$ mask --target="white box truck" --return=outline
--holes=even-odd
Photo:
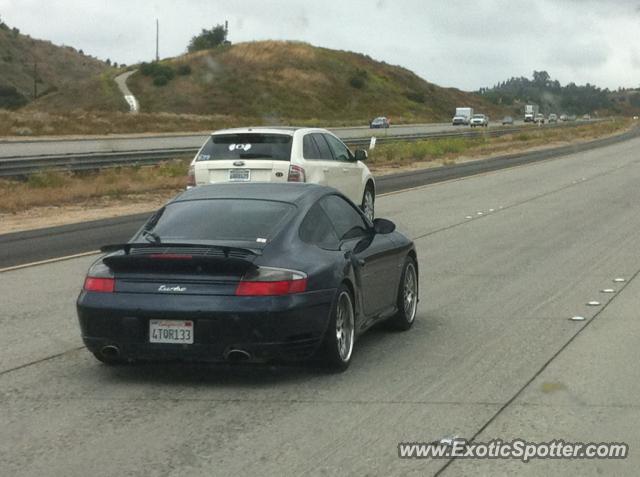
[[[537,114],[539,113],[539,109],[538,105],[534,104],[526,104],[525,107],[524,122],[534,122]]]
[[[473,117],[474,112],[473,108],[467,107],[457,107],[454,116],[452,119],[452,123],[454,126],[459,125],[469,125],[472,115]]]

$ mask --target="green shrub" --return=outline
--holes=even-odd
[[[177,70],[177,74],[180,75],[184,76],[186,75],[190,75],[192,71],[191,66],[187,64],[183,64],[185,65],[180,65]]]
[[[168,84],[169,80],[166,76],[162,75],[160,75],[154,77],[153,82],[154,85],[159,87],[164,86]]]
[[[189,161],[186,162],[182,160],[174,160],[161,163],[158,167],[158,172],[160,176],[165,177],[184,177],[188,174]]]
[[[363,89],[365,85],[365,81],[360,77],[355,76],[350,78],[349,83],[353,88],[359,89]]]
[[[27,180],[28,187],[36,188],[59,187],[64,185],[67,181],[67,177],[62,173],[50,171],[46,171],[30,175]]]
[[[140,72],[145,76],[150,76],[154,78],[157,78],[161,76],[165,77],[167,80],[171,80],[175,76],[175,72],[171,66],[157,62],[150,63],[142,63],[140,67]]]
[[[13,86],[4,86],[0,85],[0,109],[17,109],[27,104],[28,102],[27,98],[22,94]]]
[[[411,101],[418,103],[424,103],[426,100],[425,94],[423,92],[409,91],[405,93],[405,97],[406,97]]]
[[[359,69],[350,77],[349,82],[350,86],[356,89],[362,89],[365,87],[368,76],[367,71]]]

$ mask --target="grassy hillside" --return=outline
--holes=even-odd
[[[0,108],[14,109],[29,104],[29,108],[43,110],[60,111],[76,109],[97,109],[118,110],[127,108],[118,94],[114,94],[109,76],[114,69],[102,62],[70,47],[55,45],[48,41],[34,39],[2,23],[0,27]],[[37,91],[37,98],[34,102],[34,78]]]
[[[217,114],[258,118],[267,123],[272,122],[317,119],[321,121],[346,122],[365,122],[375,116],[384,115],[391,117],[392,121],[425,121],[450,120],[456,106],[472,106],[477,110],[497,117],[504,109],[472,94],[431,84],[404,68],[376,61],[365,55],[316,47],[300,42],[263,41],[219,47],[163,61],[162,65],[171,69],[160,74],[169,80],[165,85],[156,85],[166,81],[139,72],[130,78],[129,87],[138,98],[143,112],[165,112],[199,114]]]

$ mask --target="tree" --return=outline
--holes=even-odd
[[[540,86],[545,86],[549,80],[550,79],[550,75],[545,71],[534,71],[533,73],[533,77],[534,83],[535,83]]]
[[[192,52],[207,49],[215,48],[225,42],[227,37],[227,31],[223,25],[219,24],[209,30],[203,29],[201,33],[193,37],[192,38],[188,46],[188,52]]]

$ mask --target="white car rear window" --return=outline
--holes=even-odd
[[[219,160],[250,159],[269,159],[283,161],[290,161],[292,142],[292,136],[283,134],[240,133],[236,134],[212,135],[205,144],[197,159],[199,161]]]

